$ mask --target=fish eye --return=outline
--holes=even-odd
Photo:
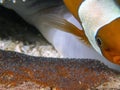
[[[102,41],[100,37],[96,37],[96,41],[99,47],[100,46],[102,45]]]

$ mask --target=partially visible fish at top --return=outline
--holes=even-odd
[[[62,0],[24,0],[26,1],[22,0],[17,0],[15,4],[11,2],[15,2],[13,0],[10,2],[11,1],[6,1],[2,0],[5,2],[2,5],[6,7],[14,10],[27,21],[33,25],[35,25],[40,31],[42,25],[44,24],[50,24],[47,26],[51,25],[52,27],[59,28],[59,30],[64,30],[62,31],[68,32],[74,34],[74,35],[79,37],[81,35],[81,31],[76,27],[72,24],[67,21],[63,18],[65,15],[69,14],[69,13],[65,6],[64,5]],[[42,24],[41,26],[40,24],[41,24]]]
[[[63,2],[63,0],[27,0],[25,1],[21,0],[17,0],[14,4],[12,0],[11,1],[3,0],[4,2],[1,4],[5,7],[10,8],[8,9],[13,9],[15,11],[23,18],[29,23],[35,26],[43,35],[49,42],[53,44],[53,45],[63,56],[68,57],[80,57],[80,53],[77,52],[81,51],[83,51],[78,49],[79,43],[78,43],[79,39],[83,40],[87,39],[84,34],[81,30],[78,30],[81,28],[77,28],[74,24],[70,23],[67,19],[72,17],[73,18],[72,21],[75,21],[75,19],[72,14],[70,14],[70,13],[66,7]],[[62,31],[70,33],[77,37],[78,40],[76,41],[72,39],[74,39],[73,36],[71,36],[65,33]],[[82,54],[82,56],[86,56],[84,55]],[[78,44],[76,44],[77,41]],[[87,42],[85,43],[90,43],[88,42]],[[69,41],[68,39],[69,37]],[[78,46],[75,46],[76,45]]]

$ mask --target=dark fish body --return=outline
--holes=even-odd
[[[27,0],[24,2],[21,0],[17,0],[16,3],[14,3],[10,1],[8,1],[6,0],[2,5],[10,9],[13,9],[15,11],[26,20],[28,21],[29,18],[31,18],[29,21],[29,24],[32,18],[33,17],[34,17],[34,15],[42,12],[47,9],[55,7],[57,7],[63,4],[64,3],[60,0]]]

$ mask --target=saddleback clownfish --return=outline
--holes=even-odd
[[[82,25],[83,29],[84,30],[80,33],[84,33],[82,35],[85,35],[86,37],[90,43],[97,52],[98,52],[110,61],[116,64],[120,65],[120,6],[120,0],[64,0],[65,5],[66,5],[69,10],[80,23]],[[84,36],[80,36],[82,37]]]

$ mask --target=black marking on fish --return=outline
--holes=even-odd
[[[61,5],[63,4],[63,1],[61,0],[28,0],[29,6],[27,6],[31,8],[32,7],[39,7],[39,10],[41,8],[42,9],[47,7],[51,7]]]

